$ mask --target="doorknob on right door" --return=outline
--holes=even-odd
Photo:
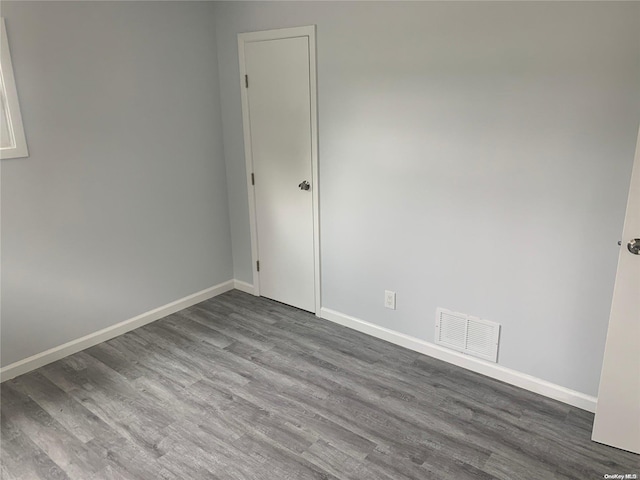
[[[636,255],[640,255],[640,238],[635,238],[630,241],[627,245],[629,252]]]
[[[309,190],[310,188],[310,184],[309,182],[305,180],[306,181],[301,182],[298,186],[301,190]]]

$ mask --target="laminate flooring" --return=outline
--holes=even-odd
[[[591,442],[592,414],[416,353],[320,319],[308,313],[266,299],[231,291],[2,384],[1,391],[1,471],[3,479],[140,479],[161,480],[208,479],[287,480],[326,479],[391,480],[414,479],[603,479],[605,474],[640,474],[640,456]]]

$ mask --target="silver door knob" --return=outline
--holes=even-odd
[[[310,186],[309,182],[305,180],[306,181],[301,182],[298,186],[301,190],[306,190],[306,191],[310,190]]]
[[[635,238],[637,239],[632,239],[627,245],[629,252],[636,255],[640,255],[640,238]]]

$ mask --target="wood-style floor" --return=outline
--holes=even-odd
[[[319,319],[309,313],[234,290],[1,385],[1,454],[3,479],[222,479],[296,480],[317,479],[399,480],[404,479],[601,479],[606,474],[640,473],[640,456],[590,442],[592,414],[418,354]]]

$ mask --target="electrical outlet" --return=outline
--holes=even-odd
[[[385,297],[384,304],[385,308],[387,308],[395,310],[396,308],[396,292],[385,290]]]

